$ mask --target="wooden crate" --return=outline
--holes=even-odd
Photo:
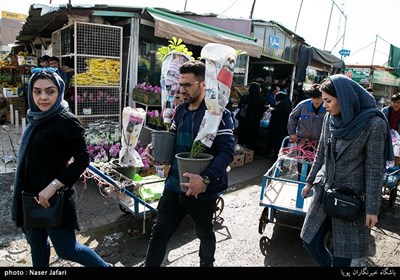
[[[239,166],[243,166],[244,162],[245,154],[240,154],[242,155],[236,155],[234,156],[234,160],[231,162],[229,166],[232,168],[239,167]]]
[[[254,158],[254,151],[250,149],[247,149],[246,147],[245,151],[244,164],[248,163],[253,162]]]

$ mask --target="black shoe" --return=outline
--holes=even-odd
[[[209,264],[202,262],[200,262],[200,267],[214,267],[213,263],[207,263]]]

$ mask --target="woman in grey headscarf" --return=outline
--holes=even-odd
[[[328,112],[325,116],[323,126],[316,157],[309,175],[306,180],[307,184],[302,191],[303,197],[309,197],[311,188],[315,191],[306,215],[301,234],[306,251],[317,261],[320,266],[349,267],[353,259],[374,255],[373,249],[374,241],[370,231],[378,221],[378,216],[381,200],[382,180],[385,170],[387,160],[393,160],[393,151],[388,123],[384,115],[376,107],[374,98],[358,84],[344,75],[339,74],[330,76],[322,83],[320,88],[324,102],[324,106]],[[322,200],[325,184],[334,187],[346,187],[352,189],[356,194],[364,196],[363,208],[356,221],[352,222],[326,215],[323,209]],[[332,231],[331,250],[327,249],[325,242],[328,231]]]

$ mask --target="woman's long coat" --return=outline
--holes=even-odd
[[[305,242],[310,243],[326,217],[322,204],[322,199],[325,176],[327,182],[332,182],[334,186],[349,187],[359,194],[364,194],[365,199],[364,208],[358,219],[353,223],[332,217],[332,237],[334,256],[346,258],[359,258],[375,254],[369,249],[373,248],[374,242],[369,229],[365,227],[366,213],[375,215],[379,214],[384,171],[385,173],[384,150],[387,127],[385,121],[379,117],[371,118],[359,136],[352,140],[337,139],[336,146],[336,161],[332,149],[327,150],[330,139],[329,124],[329,113],[324,118],[323,128],[318,148],[317,155],[307,180],[308,183],[313,183],[314,194],[301,231],[301,237]]]

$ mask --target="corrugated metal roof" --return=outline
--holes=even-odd
[[[16,42],[23,43],[31,43],[36,37],[47,38],[51,38],[52,32],[56,31],[64,26],[68,23],[68,15],[73,15],[90,16],[97,11],[106,11],[110,16],[106,19],[109,21],[117,21],[121,20],[121,12],[131,12],[140,13],[143,9],[143,7],[126,7],[102,5],[56,5],[50,6],[34,4],[30,6],[29,14],[24,25],[22,27],[19,33],[16,37]],[[112,16],[114,11],[114,18]]]

